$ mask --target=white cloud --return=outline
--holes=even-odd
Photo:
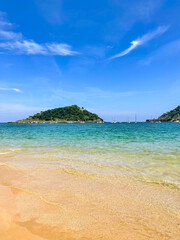
[[[8,50],[14,54],[36,55],[53,55],[66,56],[70,56],[78,54],[78,52],[74,51],[71,50],[72,47],[71,46],[67,44],[55,43],[39,44],[35,42],[32,40],[24,40],[20,41],[6,42],[0,43],[0,48]]]
[[[8,27],[12,27],[13,25],[13,24],[4,20],[0,20],[0,26],[1,28]]]
[[[66,56],[69,55],[74,55],[78,53],[78,52],[70,50],[73,48],[70,45],[61,43],[49,43],[51,44],[46,44],[47,49],[49,53],[49,54],[56,55]]]
[[[131,46],[125,50],[109,58],[109,60],[110,60],[121,57],[128,54],[129,53],[134,49],[137,48],[137,47],[142,45],[151,40],[157,36],[162,34],[166,32],[168,30],[168,26],[161,26],[159,27],[155,30],[146,34],[141,37],[136,39],[131,42]]]
[[[16,33],[12,31],[7,31],[1,30],[0,33],[0,39],[7,40],[5,39],[10,40],[17,40],[22,39],[22,34],[20,33]]]
[[[22,41],[18,41],[11,43],[9,43],[9,46],[7,44],[7,48],[9,47],[9,49],[14,49],[16,52],[16,50],[20,52],[18,53],[23,53],[31,55],[36,54],[45,54],[46,52],[46,51],[43,46],[39,45],[41,44],[34,43],[36,42],[29,40],[31,41],[24,40]]]
[[[53,43],[55,42],[49,43],[37,43],[33,40],[27,39],[24,38],[22,33],[9,30],[9,28],[12,28],[14,24],[11,23],[5,20],[6,14],[7,13],[0,12],[0,40],[1,40],[0,44],[1,54],[6,53],[7,49],[9,54],[10,53],[14,54],[35,55],[47,55],[68,56],[72,56],[78,54],[78,52],[72,50],[72,46],[69,45],[64,43]]]
[[[0,88],[0,90],[5,91],[9,91],[22,92],[20,89],[14,88]]]

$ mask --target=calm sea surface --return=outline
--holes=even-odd
[[[32,168],[53,169],[59,169],[63,171],[68,171],[74,174],[95,175],[110,177],[129,177],[142,179],[144,181],[151,181],[161,183],[165,182],[180,185],[180,123],[119,123],[113,124],[109,123],[99,124],[92,123],[81,124],[77,123],[67,124],[0,124],[0,161],[10,165]]]

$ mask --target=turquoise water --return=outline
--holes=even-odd
[[[69,124],[57,123],[59,124],[0,124],[0,157],[1,161],[5,161],[12,165],[39,168],[58,169],[65,170],[69,169],[86,173],[106,176],[125,177],[131,177],[140,178],[146,181],[151,181],[164,182],[176,184],[180,185],[180,123],[119,123],[113,124],[109,123],[99,124],[90,123],[82,124],[75,123]]]

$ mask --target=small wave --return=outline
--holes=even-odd
[[[16,149],[1,149],[0,151],[0,155],[5,155],[10,154],[15,152],[19,152],[22,150],[18,148]]]
[[[8,150],[13,152],[20,151],[22,150],[18,148],[16,149],[8,149]]]

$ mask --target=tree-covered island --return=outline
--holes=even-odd
[[[84,107],[81,108],[76,105],[72,105],[72,106],[63,107],[51,109],[50,110],[42,111],[39,113],[34,114],[36,115],[30,116],[28,118],[16,121],[16,123],[42,123],[47,122],[51,123],[74,122],[92,122],[99,123],[103,122],[103,119],[101,118],[96,114],[90,112],[83,108]]]
[[[149,119],[145,121],[150,122],[180,122],[180,105],[178,106],[174,109],[166,113],[162,114],[159,118],[155,119]]]

